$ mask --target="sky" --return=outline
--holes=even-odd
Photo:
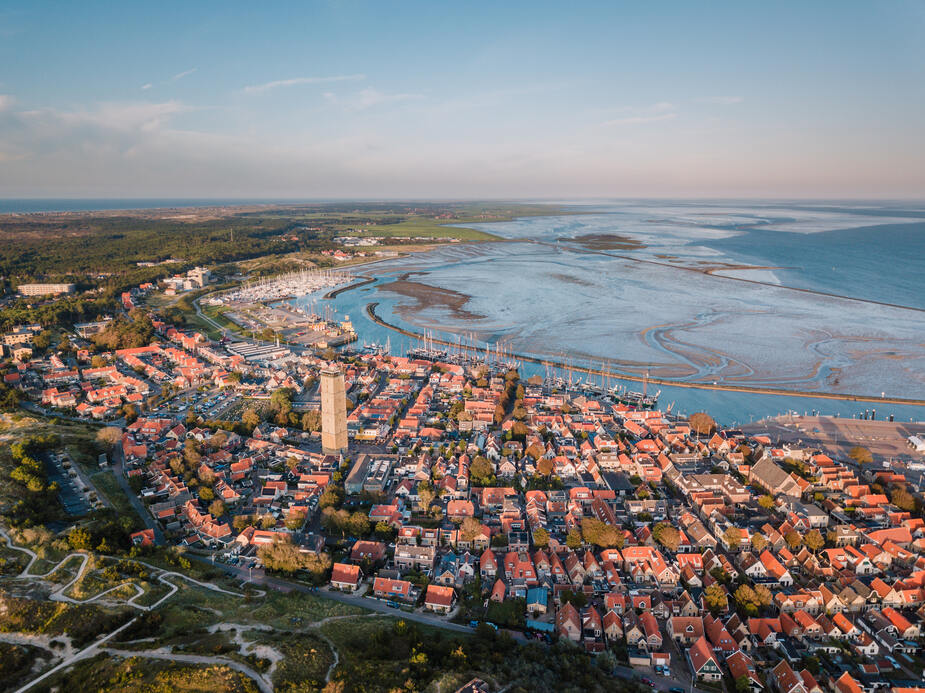
[[[377,0],[370,2],[57,2],[1,0],[0,5],[0,198],[40,197],[459,198],[731,197],[923,198],[925,192],[925,3],[915,0],[786,2],[426,2]]]

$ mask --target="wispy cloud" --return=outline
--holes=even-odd
[[[365,75],[361,74],[355,74],[351,75],[342,75],[315,77],[301,77],[272,81],[261,84],[245,86],[243,92],[248,94],[259,93],[275,89],[302,85],[323,84],[339,82],[356,81],[365,79]]]
[[[15,98],[11,95],[7,94],[0,94],[0,112],[9,109],[13,104],[15,102]]]
[[[649,106],[640,108],[628,107],[618,109],[618,112],[623,114],[618,117],[604,121],[601,125],[608,126],[634,125],[671,120],[677,117],[677,109],[675,105],[669,102],[659,102]]]
[[[152,88],[153,86],[153,84],[151,83],[147,83],[141,86],[141,90],[147,90]]]
[[[724,105],[731,105],[740,103],[744,101],[743,97],[739,96],[714,96],[710,97],[703,97],[696,99],[697,102]]]
[[[373,88],[368,88],[360,91],[356,99],[350,106],[355,110],[364,110],[378,106],[383,104],[407,101],[420,100],[424,98],[422,94],[406,93],[385,93]]]
[[[169,81],[177,81],[196,72],[198,68],[195,67],[176,74],[171,77]]]

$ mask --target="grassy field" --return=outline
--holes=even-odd
[[[0,592],[0,632],[11,632],[31,634],[43,634],[52,636],[68,634],[78,646],[88,642],[101,633],[110,632],[130,618],[126,609],[114,609],[101,607],[94,605],[75,605],[58,602],[42,601],[16,597]]]
[[[372,226],[364,229],[363,235],[395,237],[426,238],[452,238],[467,241],[483,241],[498,240],[497,236],[475,229],[447,225],[449,224],[466,223],[454,221],[447,223],[428,218],[416,217],[394,224]]]
[[[122,659],[106,654],[100,654],[95,657],[82,661],[52,677],[34,690],[106,691],[110,693],[125,693],[169,691],[173,693],[211,693],[217,691],[232,693],[257,693],[257,686],[250,678],[225,666],[184,664],[134,657]]]
[[[113,471],[106,470],[95,473],[90,478],[96,488],[102,494],[112,503],[114,509],[121,515],[127,515],[136,518],[141,521],[122,489],[119,485]]]

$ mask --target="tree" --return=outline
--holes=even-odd
[[[260,417],[254,409],[249,408],[243,412],[241,420],[242,422],[247,428],[252,429],[256,427],[260,424]]]
[[[601,521],[596,518],[588,517],[583,517],[581,525],[581,534],[586,542],[593,544],[602,548],[622,548],[624,539],[622,531],[619,528]]]
[[[867,464],[871,464],[873,461],[873,457],[871,452],[868,448],[861,446],[853,446],[847,455],[856,462],[860,466]]]
[[[549,532],[545,529],[539,526],[533,533],[533,542],[536,547],[541,548],[547,547],[549,543]]]
[[[758,502],[761,507],[767,510],[772,510],[775,506],[775,502],[774,498],[770,495],[765,494],[758,498]]]
[[[329,485],[319,498],[319,507],[323,509],[330,507],[335,507],[340,506],[344,499],[344,494],[342,488],[338,486]]]
[[[724,541],[730,548],[730,550],[738,550],[742,541],[742,533],[741,529],[735,526],[730,526],[724,531],[723,536]]]
[[[708,607],[714,615],[728,607],[728,601],[726,592],[721,585],[715,583],[708,586],[704,591],[704,597]]]
[[[99,444],[105,447],[110,448],[118,444],[122,438],[122,430],[117,427],[104,427],[97,432],[96,439]]]
[[[742,675],[735,679],[735,689],[736,693],[750,693],[751,689],[751,680],[748,675]]]
[[[802,538],[799,533],[794,530],[790,530],[783,536],[790,549],[793,550],[797,549],[802,543]]]
[[[890,500],[893,505],[902,510],[910,512],[916,510],[916,498],[902,486],[897,486],[891,491]]]
[[[200,486],[198,493],[201,500],[208,502],[214,500],[214,492],[211,487],[205,486]]]
[[[368,516],[361,512],[355,512],[351,514],[347,523],[347,527],[351,535],[357,537],[364,537],[370,532],[370,522]]]
[[[287,514],[284,525],[291,531],[298,531],[304,524],[306,517],[306,513],[303,511],[293,509]]]
[[[418,496],[420,504],[424,513],[426,513],[435,499],[437,495],[435,490],[431,483],[426,481],[421,481],[418,485]]]
[[[298,547],[283,539],[277,539],[271,544],[262,546],[258,551],[258,557],[265,567],[272,571],[291,574],[301,569],[309,568],[310,563],[310,554],[303,554]]]
[[[760,553],[767,547],[769,543],[767,539],[763,535],[759,534],[753,534],[750,541],[753,551]]]
[[[383,521],[378,521],[374,529],[374,532],[377,538],[382,541],[389,541],[395,536],[395,529],[389,524]]]
[[[741,584],[736,590],[733,596],[737,604],[741,607],[745,609],[748,614],[753,616],[758,613],[757,598],[753,589],[745,584]]]
[[[552,472],[554,467],[553,462],[550,458],[542,457],[537,461],[536,470],[538,474],[548,477]]]
[[[68,534],[68,543],[73,550],[78,551],[83,551],[90,550],[92,545],[92,541],[90,533],[84,528],[78,527],[74,527]]]
[[[466,517],[463,521],[460,527],[460,535],[463,540],[467,542],[471,542],[481,533],[482,529],[481,522],[473,517]]]
[[[479,455],[472,462],[469,469],[470,476],[473,482],[478,485],[490,484],[493,476],[493,469],[491,463],[486,457]]]
[[[582,545],[582,534],[578,527],[576,526],[569,531],[566,538],[566,543],[567,547],[573,550],[577,550]]]
[[[825,545],[825,541],[822,535],[818,529],[812,529],[804,536],[803,540],[807,548],[808,548],[815,553]]]
[[[217,519],[221,517],[225,514],[226,508],[224,503],[221,499],[216,499],[210,504],[208,509],[210,514]]]
[[[767,607],[771,605],[773,601],[773,596],[769,588],[764,585],[756,585],[754,588],[755,597],[757,604],[761,607]]]
[[[665,522],[660,522],[655,525],[651,534],[655,540],[670,551],[675,552],[678,550],[680,543],[680,534],[677,528]]]
[[[702,435],[711,435],[716,429],[716,423],[714,419],[705,412],[698,412],[691,415],[689,419],[689,424],[694,431]]]
[[[315,410],[311,410],[304,413],[301,420],[302,430],[308,432],[316,432],[321,430],[321,415],[319,411]]]

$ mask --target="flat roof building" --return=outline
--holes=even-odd
[[[18,291],[21,295],[28,296],[36,296],[74,293],[75,289],[75,284],[71,283],[47,283],[36,283],[32,284],[24,284],[19,286]]]

